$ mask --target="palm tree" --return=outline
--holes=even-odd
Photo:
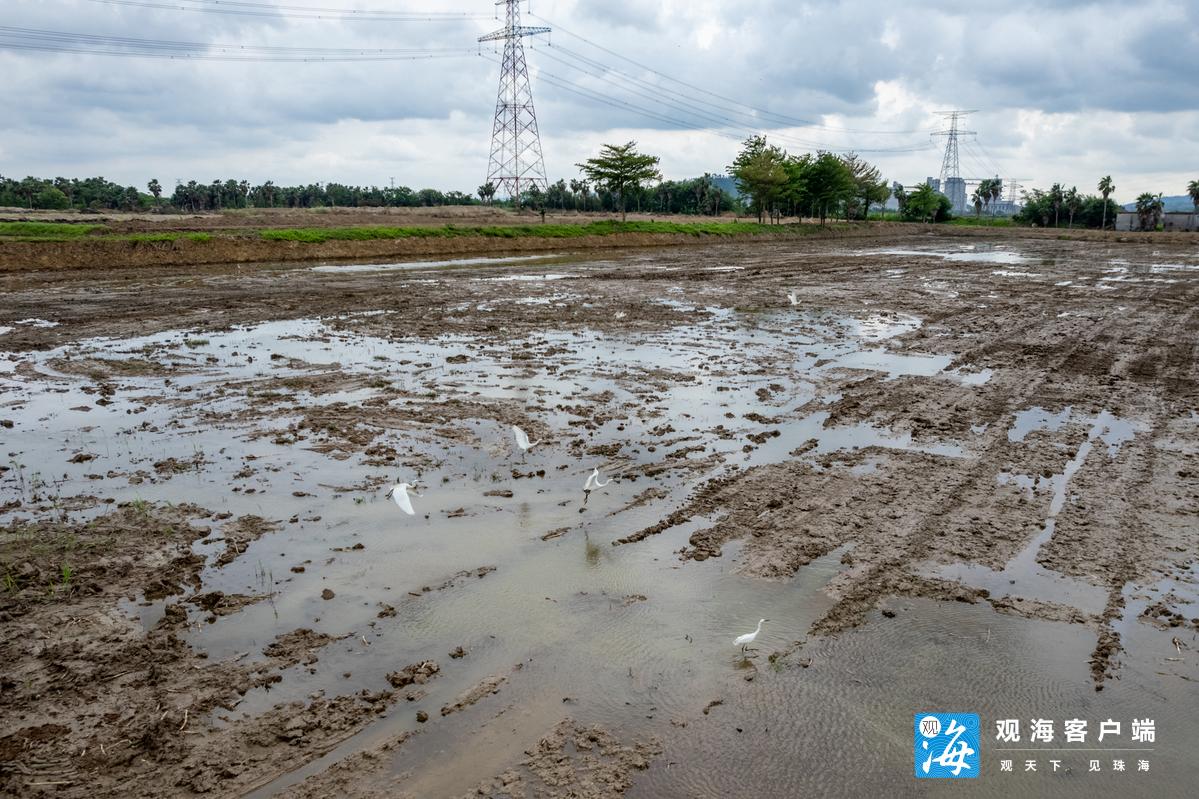
[[[148,183],[148,188],[155,200],[155,206],[160,207],[160,199],[162,192],[162,187],[159,181],[155,178]]]
[[[1187,191],[1191,199],[1196,212],[1199,213],[1199,180],[1192,180],[1187,187]]]
[[[1161,194],[1144,193],[1137,198],[1136,209],[1140,220],[1142,232],[1156,231],[1164,205]]]
[[[1069,216],[1069,228],[1072,229],[1074,216],[1082,205],[1082,199],[1076,187],[1072,187],[1064,196],[1064,200]]]
[[[989,187],[985,187],[987,181],[983,181],[983,185],[974,191],[971,201],[976,211],[976,218],[980,218],[985,201],[983,196],[989,196]]]
[[[1110,196],[1115,190],[1115,185],[1111,176],[1109,175],[1100,180],[1097,187],[1103,198],[1103,216],[1102,229],[1106,229],[1106,219],[1108,207],[1108,201]]]
[[[1065,195],[1063,186],[1059,183],[1055,183],[1051,188],[1049,192],[1049,196],[1051,204],[1054,210],[1054,227],[1057,228],[1060,224],[1060,209],[1065,200]]]
[[[575,211],[577,213],[579,209],[578,204],[579,196],[584,193],[585,185],[583,181],[576,179],[571,179],[569,185],[574,202]]]
[[[997,177],[998,178],[991,179],[990,184],[989,200],[992,202],[997,202],[1002,198],[1003,190],[1003,183],[1002,179]]]

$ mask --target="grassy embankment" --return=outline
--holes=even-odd
[[[719,222],[689,223],[633,221],[627,222],[602,221],[586,224],[535,224],[512,226],[467,226],[447,225],[443,227],[357,227],[335,228],[291,228],[258,231],[264,240],[310,243],[323,243],[331,241],[361,241],[418,238],[467,238],[474,237],[504,239],[531,238],[565,239],[624,234],[667,234],[701,236],[730,236],[806,232],[810,229],[796,226],[772,226],[741,222]]]
[[[774,234],[806,234],[816,232],[819,228],[795,225],[771,226],[748,222],[660,222],[635,221],[629,222],[602,221],[586,224],[534,224],[501,226],[383,227],[379,226],[282,228],[211,233],[181,232],[111,233],[105,225],[60,223],[18,222],[0,223],[0,241],[43,242],[71,242],[86,238],[103,241],[154,242],[171,242],[184,239],[196,242],[207,242],[215,238],[255,238],[270,242],[293,242],[317,244],[338,241],[378,241],[382,240],[472,238],[505,239],[536,238],[565,239],[626,234],[658,234],[723,237]]]
[[[110,241],[155,242],[169,242],[185,239],[198,242],[207,242],[213,237],[208,233],[179,232],[117,234],[105,233],[108,229],[105,225],[89,224],[26,222],[1,222],[0,227],[0,241],[35,242],[64,242],[77,241],[86,237]]]

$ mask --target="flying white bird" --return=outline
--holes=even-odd
[[[760,619],[754,632],[742,635],[733,640],[734,645],[740,647],[743,653],[749,645],[753,643],[760,632],[762,625],[769,619]]]
[[[411,516],[416,515],[407,491],[414,487],[406,483],[402,483],[393,487],[387,494],[404,513]],[[417,497],[422,496],[414,491],[413,492]]]
[[[542,443],[541,440],[535,442],[531,442],[526,432],[518,426],[514,425],[512,429],[514,433],[516,442],[522,453],[527,453],[528,450]]]
[[[797,292],[793,290],[787,295],[791,305],[796,307],[799,303],[799,298]]]
[[[598,468],[595,468],[592,474],[588,477],[583,490],[588,493],[596,488],[604,488],[612,482],[611,478],[606,482],[600,482],[600,473]]]

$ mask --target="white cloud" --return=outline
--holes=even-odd
[[[791,151],[820,146],[868,151],[925,145],[925,152],[870,153],[889,177],[911,183],[940,170],[940,155],[927,134],[938,122],[931,111],[964,106],[982,110],[968,121],[979,141],[963,147],[964,170],[991,172],[993,160],[1010,176],[1090,188],[1100,174],[1114,174],[1122,196],[1148,190],[1176,193],[1198,173],[1199,88],[1191,78],[1199,72],[1199,2],[1151,0],[1134,5],[1114,0],[1011,0],[1001,7],[912,0],[896,15],[893,0],[827,3],[774,0],[664,0],[660,3],[538,0],[534,12],[638,63],[623,61],[560,30],[528,54],[533,71],[600,94],[614,104],[585,99],[540,78],[535,89],[550,175],[566,176],[602,142],[634,139],[663,156],[663,170],[673,178],[723,170],[748,132],[766,130]],[[401,184],[470,190],[484,179],[498,67],[478,56],[432,61],[335,64],[188,63],[0,50],[0,174],[99,175],[139,185],[150,179],[237,177],[286,183],[334,180],[382,184],[394,175]],[[296,47],[471,47],[477,36],[499,26],[492,19],[440,24],[390,24],[243,18],[116,6],[79,0],[7,0],[5,25],[147,38]],[[493,11],[491,0],[402,3],[403,9]],[[631,104],[691,126],[723,127],[721,132],[687,130],[628,108]],[[381,0],[326,0],[319,4],[376,9]],[[785,128],[782,116],[816,121],[825,127]],[[704,91],[662,81],[656,69]]]

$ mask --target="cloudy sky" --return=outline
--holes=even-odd
[[[943,142],[929,135],[942,124],[935,112],[956,108],[978,110],[965,124],[978,135],[962,140],[962,165],[967,177],[1005,176],[1035,187],[1060,181],[1092,192],[1099,176],[1113,174],[1121,201],[1146,191],[1180,194],[1199,173],[1199,7],[1197,0],[1007,0],[996,4],[895,0],[535,0],[523,22],[557,28],[528,51],[550,180],[577,176],[574,165],[606,142],[635,140],[662,157],[662,172],[675,179],[724,170],[747,134],[762,131],[790,151],[856,149],[880,165],[888,178],[910,184],[940,172]],[[473,191],[485,178],[498,72],[494,50],[475,46],[478,36],[500,26],[491,0],[245,0],[238,15],[173,10],[159,6],[213,7],[212,0],[4,0],[0,40],[0,175],[100,176],[142,187],[149,180],[233,178],[284,183],[332,181]],[[452,49],[437,59],[311,63],[141,58],[22,49],[31,39],[13,28],[162,41],[289,48]],[[462,12],[476,17],[438,21],[314,19],[302,8]],[[110,49],[73,40],[72,50]]]

